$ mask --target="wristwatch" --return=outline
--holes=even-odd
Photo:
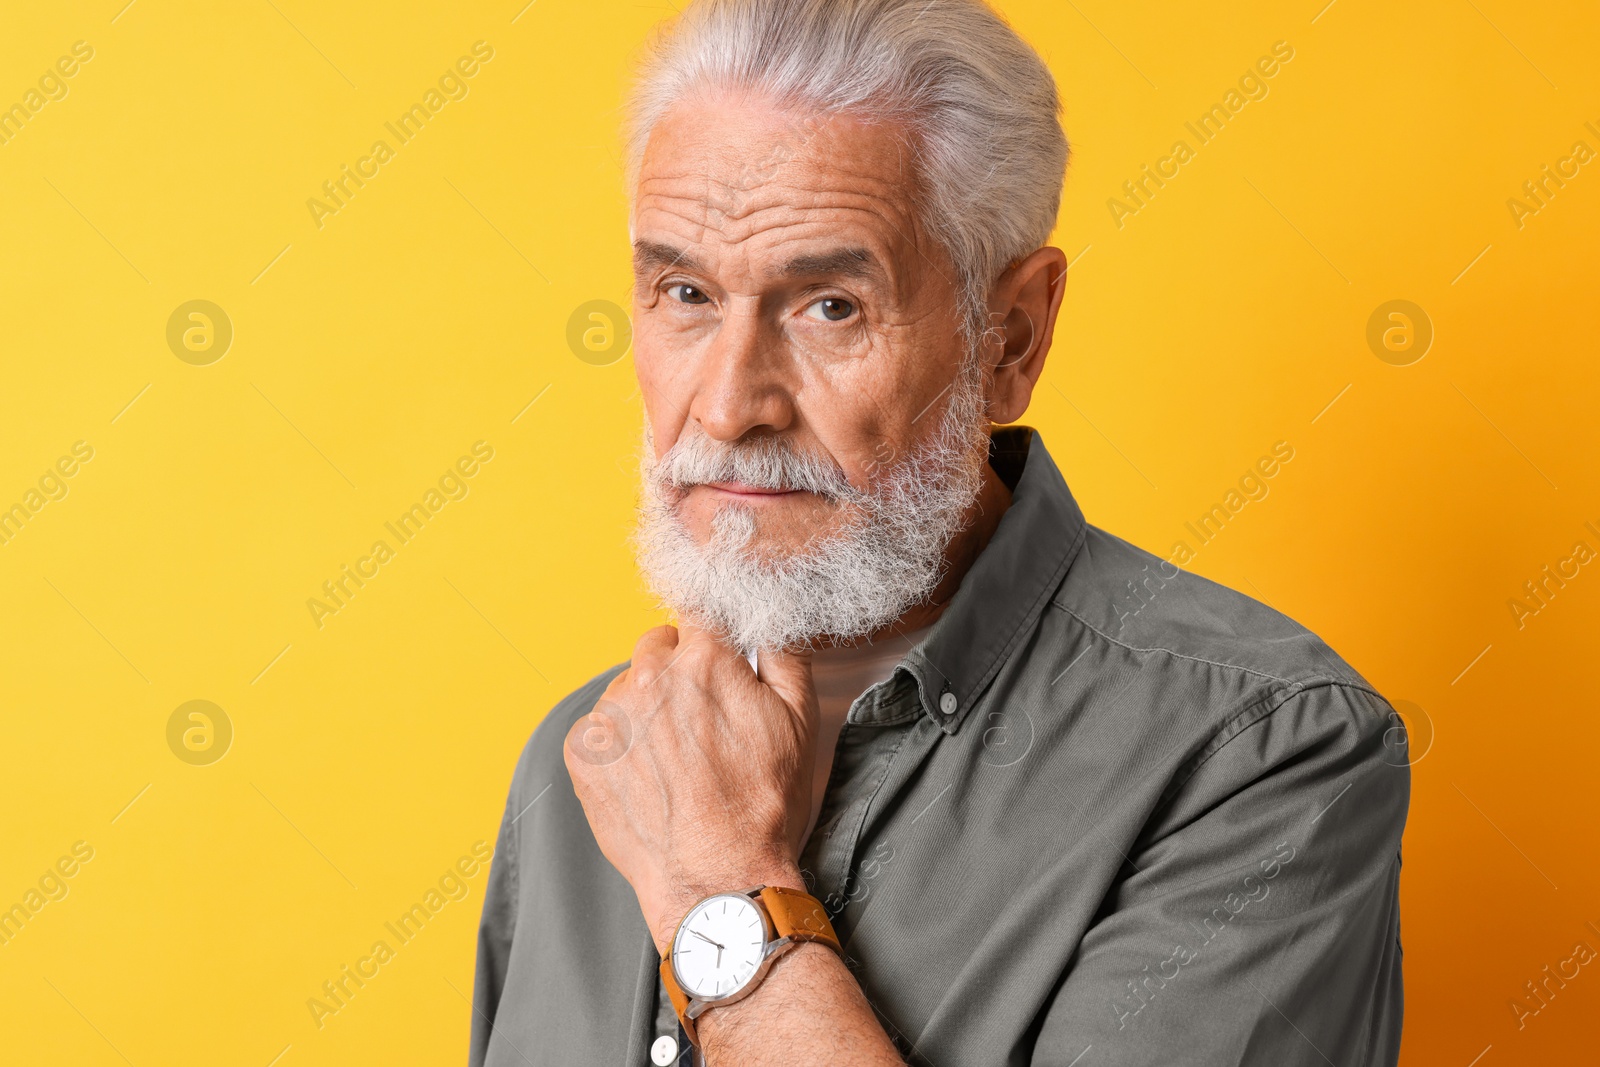
[[[744,891],[713,894],[696,903],[680,922],[660,969],[660,976],[690,1042],[698,1046],[694,1021],[709,1008],[738,1001],[754,991],[779,956],[804,942],[818,942],[842,955],[841,945],[820,902],[808,893],[777,886],[757,886]]]

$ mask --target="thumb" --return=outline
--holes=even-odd
[[[816,700],[812,669],[812,651],[808,648],[791,651],[761,651],[756,654],[756,674],[758,679],[778,694],[791,709],[807,717],[816,714]]]

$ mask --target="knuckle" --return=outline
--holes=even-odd
[[[635,645],[634,652],[634,659],[650,658],[670,649],[677,643],[677,629],[669,624],[651,628],[641,635]]]

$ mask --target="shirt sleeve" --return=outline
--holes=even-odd
[[[1267,712],[1248,708],[1222,728],[1178,774],[1143,832],[1129,847],[1122,870],[1044,1010],[1032,1061],[1037,1067],[1228,1064],[1393,1065],[1398,1057],[1402,1012],[1398,901],[1399,851],[1409,797],[1409,766],[1401,722],[1381,697],[1345,684],[1300,689]]]
[[[510,791],[487,881],[478,937],[468,1067],[483,1067],[506,978],[517,914],[517,842],[513,811],[517,803],[519,774]]]

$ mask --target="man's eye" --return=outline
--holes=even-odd
[[[685,284],[676,284],[669,287],[667,291],[671,297],[683,303],[696,305],[708,303],[710,298],[701,290],[691,285]]]
[[[838,322],[850,318],[856,311],[855,305],[847,300],[836,298],[828,298],[815,302],[806,309],[805,314],[811,318],[823,321]]]

